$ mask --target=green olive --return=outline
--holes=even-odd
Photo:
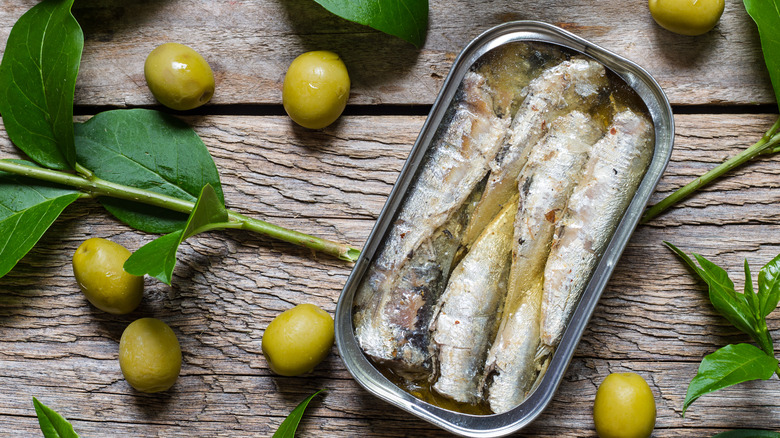
[[[614,373],[607,376],[598,388],[594,402],[593,415],[596,430],[600,438],[646,438],[650,436],[654,428],[656,417],[656,405],[651,389],[642,377],[634,373]]]
[[[176,381],[181,368],[182,356],[178,340],[172,329],[164,322],[154,318],[143,318],[135,321],[126,328],[121,336],[119,348],[119,362],[122,373],[129,384],[138,391],[149,393],[164,391],[170,388]]]
[[[662,27],[673,32],[691,36],[704,34],[714,27],[724,12],[725,0],[649,0],[649,9],[654,20]]]
[[[139,304],[143,295],[144,278],[140,276],[135,276],[127,273],[123,268],[125,262],[132,254],[120,244],[101,238],[90,238],[82,243],[77,249],[73,256],[73,271],[77,282],[88,301],[101,310],[114,314],[125,314],[134,310]]]
[[[329,51],[315,51],[305,53],[299,56],[291,63],[285,76],[282,95],[284,108],[293,121],[306,128],[313,129],[321,129],[333,123],[342,113],[346,105],[350,90],[350,81],[346,67],[337,54]]]
[[[328,355],[334,342],[334,322],[329,314],[315,305],[311,304],[300,304],[293,308],[285,311],[276,317],[268,326],[262,338],[262,349],[270,368],[274,373],[285,376],[296,376],[310,371]]]
[[[191,110],[208,102],[214,94],[215,82],[213,73],[208,63],[202,56],[192,49],[179,43],[165,43],[154,49],[145,60],[144,73],[149,88],[157,100],[164,105],[175,110]]]

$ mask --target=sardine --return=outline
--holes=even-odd
[[[455,108],[446,127],[439,130],[423,165],[398,216],[384,239],[384,245],[375,258],[356,294],[354,322],[357,339],[364,352],[379,361],[398,361],[397,367],[402,370],[408,368],[414,370],[425,366],[416,360],[427,356],[427,346],[409,345],[409,340],[414,338],[412,331],[421,326],[415,311],[423,307],[422,303],[439,297],[426,294],[425,289],[417,290],[399,287],[406,263],[415,258],[415,253],[462,208],[477,185],[487,175],[489,162],[495,157],[506,133],[509,121],[496,116],[484,76],[468,71],[462,82],[462,99]],[[417,349],[422,354],[411,354],[409,348]],[[461,239],[462,233],[456,234],[448,230],[456,239]],[[441,266],[442,270],[450,271],[448,266]]]
[[[583,171],[583,178],[572,194],[565,213],[558,227],[544,271],[544,291],[542,305],[541,342],[549,352],[557,345],[598,261],[635,192],[649,164],[652,155],[653,125],[644,117],[627,109],[615,115],[611,125],[602,139],[597,142]]]
[[[487,390],[487,397],[491,410],[495,413],[503,413],[520,404],[525,398],[541,366],[541,361],[536,360],[536,354],[539,344],[540,312],[542,289],[540,277],[536,283],[523,287],[523,296],[515,298],[516,302],[511,311],[505,306],[501,324],[494,342],[489,351],[485,367],[485,374]]]
[[[448,282],[456,253],[461,244],[463,234],[468,216],[472,213],[479,191],[476,191],[446,224],[435,232],[431,239],[424,242],[415,250],[411,259],[403,265],[393,293],[385,295],[400,300],[398,305],[387,305],[384,315],[386,325],[373,325],[369,327],[382,329],[365,333],[369,336],[391,336],[397,348],[393,355],[393,365],[398,374],[412,380],[418,380],[430,374],[430,336],[429,325],[437,303]]]
[[[539,77],[531,81],[522,93],[522,103],[512,122],[510,130],[502,149],[491,164],[491,171],[486,188],[467,229],[465,240],[468,246],[473,241],[517,190],[517,179],[531,151],[542,137],[546,134],[551,123],[557,118],[574,110],[585,111],[595,105],[608,83],[604,68],[601,64],[588,59],[577,58],[561,63],[544,71]]]
[[[518,201],[516,196],[488,226],[454,270],[439,304],[431,326],[434,355],[438,369],[438,378],[433,387],[439,393],[460,402],[473,403],[482,398],[479,384],[488,347],[494,336],[497,327],[499,310],[505,297],[511,257],[514,218],[518,207]]]
[[[488,400],[493,411],[497,413],[505,412],[522,402],[533,381],[540,363],[535,357],[539,341],[539,314],[541,302],[543,269],[549,252],[555,226],[562,214],[591,148],[601,135],[600,129],[592,118],[578,111],[574,111],[555,120],[546,136],[533,148],[521,173],[519,181],[520,204],[514,224],[512,263],[506,301],[497,337],[490,349],[486,363],[486,382],[488,386]]]

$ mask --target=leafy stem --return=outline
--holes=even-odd
[[[361,250],[348,245],[320,238],[275,225],[264,221],[250,218],[238,213],[229,210],[228,213],[231,220],[241,223],[241,229],[251,231],[259,234],[263,234],[273,238],[335,256],[342,260],[356,262]]]
[[[93,175],[90,171],[79,165],[75,166],[80,175],[42,168],[7,160],[0,160],[0,171],[76,188],[81,192],[81,197],[95,198],[104,196],[138,202],[190,215],[195,205],[193,202],[138,188],[106,181]],[[229,222],[210,225],[209,230],[236,228],[246,230],[325,253],[346,261],[356,261],[360,251],[348,245],[316,237],[288,229],[260,220],[251,218],[233,211],[228,211]]]
[[[641,222],[645,223],[705,185],[729,171],[747,162],[760,155],[780,153],[780,117],[757,143],[676,191],[660,202],[647,210]],[[743,0],[746,10],[757,25],[761,41],[764,60],[774,89],[776,102],[780,103],[780,39],[776,38],[777,29],[780,24],[780,0]]]
[[[692,258],[671,243],[665,242],[688,266],[697,275],[708,285],[710,302],[717,311],[739,330],[747,334],[758,344],[759,348],[746,343],[728,345],[706,356],[702,361],[696,375],[689,385],[683,407],[683,416],[689,405],[701,396],[726,387],[748,381],[760,379],[767,380],[774,374],[780,376],[780,368],[774,354],[773,341],[767,327],[766,318],[777,306],[780,301],[780,255],[774,258],[761,269],[758,276],[758,289],[755,290],[747,259],[744,263],[745,279],[744,293],[737,292],[732,281],[725,270],[695,252]]]
[[[647,210],[641,221],[642,223],[646,223],[673,205],[679,202],[693,193],[722,175],[760,155],[766,155],[780,152],[780,117],[759,141],[737,155],[719,165],[676,191],[664,199]]]
[[[758,335],[755,339],[760,348],[767,356],[774,357],[774,352],[773,343],[767,327],[765,319],[761,318],[760,321],[764,323],[756,329]],[[780,366],[777,366],[773,372],[780,378]]]

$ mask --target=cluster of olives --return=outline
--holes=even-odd
[[[344,63],[332,52],[321,51],[302,54],[291,65],[285,79],[283,93],[284,107],[294,121],[309,129],[321,129],[335,121],[344,109],[349,93],[350,83]],[[285,376],[299,375],[310,371],[327,356],[334,342],[334,323],[329,314],[313,304],[303,304],[282,313],[270,323],[262,339],[262,349],[272,371]],[[143,277],[128,274],[122,266],[132,253],[121,245],[103,238],[91,238],[82,243],[73,255],[73,270],[75,278],[87,300],[97,308],[112,314],[127,314],[136,309],[142,300],[144,283]],[[128,383],[137,390],[151,393],[168,390],[178,378],[182,360],[179,343],[173,330],[162,321],[152,318],[142,318],[131,323],[122,334],[119,347],[119,361],[121,370]],[[179,43],[166,43],[154,49],[145,60],[144,73],[149,89],[158,101],[169,108],[182,111],[197,108],[210,100],[215,90],[214,75],[207,61],[193,49]]]
[[[128,274],[122,267],[131,254],[125,247],[109,240],[100,238],[91,238],[80,244],[72,259],[74,276],[87,300],[97,308],[112,314],[126,314],[135,310],[140,303],[143,295],[143,277]],[[162,321],[152,318],[144,318],[135,321],[126,328],[121,336],[119,350],[119,364],[125,378],[130,385],[137,390],[150,393],[168,390],[176,382],[181,366],[181,350],[177,339],[171,328]]]
[[[142,300],[144,283],[143,277],[131,275],[124,270],[123,265],[132,253],[120,244],[101,238],[91,238],[80,244],[73,257],[73,270],[75,278],[87,300],[97,308],[112,314],[127,314],[136,309]],[[153,318],[142,318],[131,323],[122,334],[119,347],[119,364],[124,377],[133,388],[142,392],[153,393],[167,390],[176,382],[181,368],[182,358],[179,342],[173,330],[163,321]],[[176,43],[166,43],[153,50],[146,59],[144,71],[148,86],[159,102],[175,110],[187,110],[195,108],[208,102],[214,93],[215,83],[212,71],[205,59],[189,47]]]
[[[303,127],[311,129],[322,129],[333,123],[341,114],[345,108],[350,91],[350,79],[345,65],[338,55],[329,51],[311,51],[298,56],[290,65],[284,79],[282,95],[283,106],[291,119]],[[158,101],[169,108],[182,111],[196,108],[208,102],[215,92],[215,81],[213,73],[207,61],[193,49],[178,43],[166,43],[152,50],[145,61],[144,72],[148,87]]]
[[[329,314],[313,304],[301,304],[280,314],[269,324],[262,339],[262,349],[272,371],[283,376],[299,375],[310,371],[327,356],[334,342],[334,322]],[[143,277],[128,274],[122,267],[131,254],[125,247],[109,240],[100,238],[91,238],[80,244],[73,257],[73,270],[75,278],[87,300],[99,309],[114,314],[127,314],[136,309],[143,296]],[[123,331],[119,346],[119,364],[126,381],[137,390],[150,393],[168,390],[176,381],[181,368],[182,358],[179,342],[173,330],[164,322],[154,318],[141,318],[132,323]]]

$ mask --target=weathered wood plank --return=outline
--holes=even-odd
[[[148,278],[143,306],[129,316],[113,317],[89,306],[73,280],[69,259],[80,242],[91,236],[107,237],[135,249],[153,238],[128,229],[90,201],[78,201],[48,231],[38,246],[0,282],[0,405],[0,421],[11,436],[33,436],[38,433],[30,398],[34,395],[69,417],[83,436],[268,436],[296,403],[320,387],[330,388],[328,396],[314,403],[302,427],[302,436],[448,436],[438,429],[385,404],[361,389],[350,377],[336,351],[312,375],[298,378],[274,377],[268,369],[260,349],[262,331],[276,314],[300,302],[313,302],[332,312],[351,267],[327,256],[312,257],[308,251],[240,232],[214,233],[192,238],[182,246],[172,288]],[[778,388],[773,382],[749,383],[697,400],[684,420],[679,416],[685,392],[702,356],[727,343],[747,340],[716,315],[707,302],[704,289],[660,242],[667,239],[689,252],[698,252],[725,267],[740,285],[742,257],[748,257],[755,270],[780,251],[771,237],[779,230],[772,216],[779,158],[767,157],[709,188],[649,224],[640,227],[631,240],[601,300],[553,403],[521,436],[593,436],[590,414],[596,386],[609,372],[633,370],[648,378],[659,407],[657,437],[706,436],[735,427],[780,428]],[[187,118],[202,136],[219,166],[228,202],[242,212],[322,236],[363,244],[424,118],[418,117],[345,117],[338,125],[318,133],[299,131],[284,117],[208,117]],[[655,200],[760,137],[774,116],[750,115],[678,115],[676,148]],[[167,320],[178,334],[185,355],[181,378],[169,393],[151,396],[134,393],[122,378],[116,359],[117,343],[126,324],[143,315]],[[13,146],[0,133],[0,157],[14,156]],[[778,327],[778,316],[771,317],[770,327]]]
[[[316,217],[375,219],[392,187],[425,119],[421,117],[344,117],[339,123],[320,132],[307,131],[297,126],[285,116],[264,118],[260,126],[253,117],[206,117],[189,119],[208,144],[215,159],[224,179],[238,179],[242,182],[225,195],[233,206],[253,206],[249,211],[273,217],[289,217],[298,215]]]
[[[4,360],[0,364],[17,375],[13,378],[4,378],[4,387],[16,394],[3,405],[11,425],[19,428],[20,435],[31,435],[37,426],[31,416],[31,397],[36,396],[73,421],[75,427],[85,436],[112,436],[132,431],[131,435],[194,436],[269,436],[292,406],[320,387],[328,388],[328,394],[311,405],[300,436],[308,436],[316,431],[326,436],[351,435],[393,437],[410,436],[449,436],[436,428],[372,398],[349,379],[338,379],[318,373],[306,378],[285,378],[254,374],[191,373],[185,370],[174,388],[164,395],[145,395],[132,392],[121,379],[114,360],[92,361],[84,357],[47,360],[48,372],[64,380],[77,382],[75,386],[58,386],[47,384],[27,366]],[[592,436],[592,405],[598,385],[609,372],[635,371],[646,378],[655,396],[658,411],[656,436],[673,436],[672,432],[689,436],[710,436],[713,428],[779,428],[780,421],[774,413],[778,408],[778,388],[770,382],[748,382],[699,399],[689,410],[684,420],[680,414],[687,384],[696,371],[697,364],[688,362],[612,361],[578,358],[573,361],[555,398],[548,408],[521,436]],[[88,374],[93,378],[88,382],[77,374]],[[333,359],[320,369],[327,371]]]
[[[427,42],[419,52],[411,44],[335,17],[310,0],[266,1],[241,1],[180,0],[175,2],[103,0],[82,0],[75,4],[74,12],[85,30],[86,44],[77,90],[77,103],[87,105],[135,106],[155,104],[143,78],[143,62],[148,52],[165,41],[184,42],[199,51],[211,62],[219,82],[213,104],[255,103],[280,104],[281,84],[288,64],[303,51],[327,49],[337,51],[346,62],[353,82],[350,104],[431,104],[457,54],[470,40],[491,27],[511,20],[537,20],[556,24],[642,65],[656,77],[674,104],[739,104],[772,103],[774,98],[759,47],[757,31],[740,2],[728,3],[719,25],[710,33],[697,37],[686,37],[665,31],[653,22],[644,0],[616,3],[557,2],[500,0],[487,3],[467,1],[431,2]],[[0,41],[6,41],[12,23],[37,0],[5,0],[0,8]]]

